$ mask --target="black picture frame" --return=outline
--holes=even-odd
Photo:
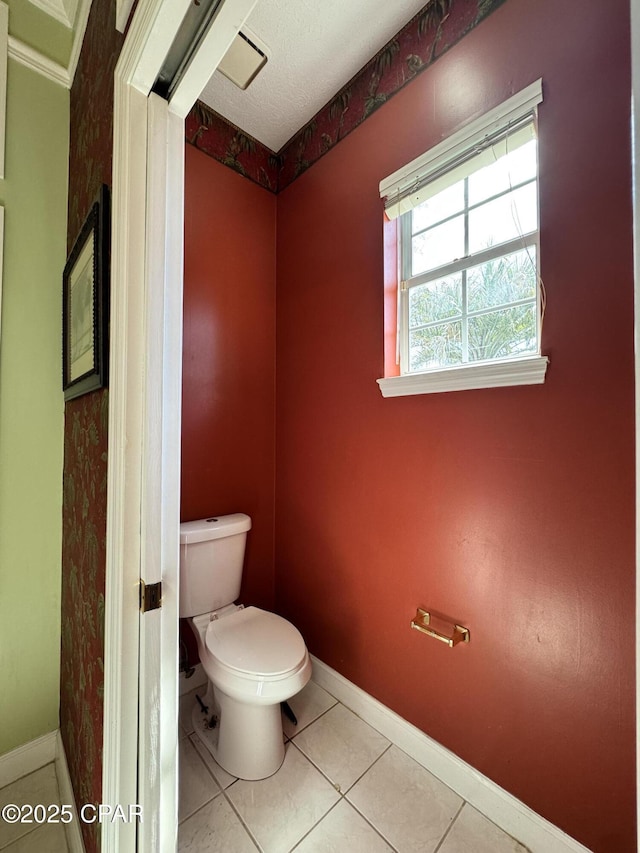
[[[62,346],[63,350],[63,387],[65,402],[108,385],[109,321],[110,218],[109,192],[107,186],[103,185],[76,240],[65,266],[63,274]]]

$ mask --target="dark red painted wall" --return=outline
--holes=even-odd
[[[242,601],[273,608],[274,588],[275,334],[275,196],[188,145],[186,149],[183,395],[181,520],[244,511],[252,517],[253,526],[249,535],[242,590]]]
[[[277,372],[276,583],[278,609],[298,624],[312,652],[597,853],[630,853],[635,850],[634,695],[634,493],[633,310],[629,122],[630,86],[628,4],[510,0],[278,196],[277,272],[278,300]],[[552,360],[544,386],[382,399],[375,381],[383,372],[383,280],[382,213],[377,182],[474,117],[542,76],[546,98],[540,110],[541,269],[548,297],[542,350]],[[430,607],[471,628],[471,646],[451,650],[408,628],[417,605]]]

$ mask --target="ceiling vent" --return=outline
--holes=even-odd
[[[245,32],[239,32],[218,67],[219,71],[241,89],[245,90],[264,66],[268,59],[265,46],[257,44],[258,40],[252,33],[249,37]]]

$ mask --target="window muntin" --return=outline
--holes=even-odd
[[[537,146],[532,117],[511,136],[507,130],[498,141],[480,153],[473,152],[448,172],[442,169],[434,182],[436,192],[430,191],[429,184],[419,190],[423,200],[400,217],[400,255],[401,285],[399,326],[401,374],[409,374],[480,362],[540,354],[538,264]]]

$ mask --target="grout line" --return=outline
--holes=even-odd
[[[316,821],[310,829],[300,838],[296,842],[291,848],[290,846],[288,853],[293,853],[294,850],[301,845],[304,840],[320,825],[327,815],[330,815],[336,806],[340,804],[340,800],[336,800],[329,810],[329,811],[324,813],[320,819]]]
[[[205,802],[192,813],[185,817],[180,821],[179,826],[186,822],[212,803],[214,799],[222,795],[223,799],[227,802],[230,807],[239,820],[241,825],[245,830],[256,847],[262,853],[262,849],[254,836],[233,803],[225,792],[234,785],[239,779],[235,779],[226,789],[222,787],[211,771],[193,743],[191,745],[198,755],[198,757],[213,780],[218,787],[218,792],[210,799]],[[191,743],[191,737],[187,738]]]
[[[344,797],[345,800],[348,804],[376,833],[395,853],[399,853],[398,849],[392,843],[371,821],[368,817],[363,814],[351,801]]]
[[[301,747],[297,745],[294,738],[291,738],[289,742],[293,744],[297,749],[330,783],[343,798],[362,778],[363,778],[391,747],[394,744],[387,738],[371,726],[368,726],[387,741],[387,745],[383,750],[363,772],[344,790],[335,783],[321,767],[309,756],[304,751]],[[335,705],[325,711],[316,718],[313,722],[308,724],[302,731],[309,727],[327,713],[338,705],[342,704],[337,700]],[[346,706],[342,705],[343,708],[350,711]]]
[[[41,767],[27,773],[0,789],[0,793],[10,788],[29,776],[39,772],[50,765],[49,764],[53,765],[57,799],[57,805],[61,805],[60,798],[59,784],[55,770],[55,761],[51,761]],[[0,841],[0,851],[7,851],[10,853],[10,848],[19,841],[21,841],[31,834],[42,825],[34,822],[32,826],[23,833],[5,844],[4,842]],[[20,823],[21,827],[29,826],[28,824]],[[66,832],[65,834],[65,844],[66,842]]]
[[[451,785],[446,782],[443,782],[441,778],[434,773],[427,767],[423,764],[417,761],[412,754],[402,747],[393,741],[390,741],[389,737],[378,729],[375,725],[361,717],[356,711],[347,705],[343,703],[339,700],[335,700],[340,704],[344,705],[342,706],[346,708],[368,726],[375,731],[382,737],[389,741],[389,746],[394,746],[413,761],[419,765],[423,769],[428,773],[436,778],[440,782],[447,787],[450,791],[463,799],[458,791],[454,789]],[[526,846],[521,842],[516,839],[513,839],[523,846]],[[326,688],[321,688],[332,696]],[[501,831],[505,832],[507,831],[499,827],[498,827]],[[481,812],[485,818],[485,815]],[[434,850],[433,853],[437,853]],[[376,761],[379,760],[380,756]],[[499,826],[497,824],[494,825]]]
[[[381,754],[359,778],[348,788],[344,795],[345,800],[357,813],[395,853],[398,853],[398,850],[392,843],[371,821],[367,816],[360,811],[354,803],[350,800],[346,796],[355,786],[375,765],[393,745],[390,741],[389,744]]]
[[[243,826],[257,847],[262,853],[263,849],[235,806],[232,800],[226,794],[227,790],[232,787],[234,783],[221,791],[223,795],[237,816]],[[339,794],[339,798],[329,810],[323,815],[316,822],[294,845],[287,853],[295,849],[309,833],[313,831],[324,818],[340,801],[343,797],[339,791],[335,791]],[[334,783],[303,753],[301,749],[294,744],[292,739],[287,744],[294,746],[297,752],[315,768],[319,771],[324,778],[335,788]]]
[[[221,791],[225,791],[225,788],[215,775],[214,771],[209,767],[204,757],[198,748],[198,746],[202,749],[208,752],[207,746],[199,739],[195,731],[188,738],[210,776]],[[225,787],[230,787],[238,781],[237,777],[232,777],[234,781]],[[211,760],[218,764],[210,753],[209,753]],[[225,773],[224,769],[218,765]],[[232,775],[227,773],[230,777]]]
[[[334,704],[320,713],[317,717],[307,723],[301,728],[296,730],[295,734],[291,736],[287,736],[290,741],[294,740],[297,735],[306,730],[324,716],[331,710],[337,706],[335,705],[341,704],[336,699]]]
[[[35,824],[31,828],[21,835],[17,836],[6,844],[6,846],[3,842],[0,846],[0,851],[8,851],[8,853],[11,853],[10,848],[14,845],[26,838],[31,834],[37,829],[39,825]]]
[[[440,850],[445,840],[451,831],[453,827],[460,815],[466,803],[465,799],[463,801],[454,817],[449,826],[435,848],[433,853],[437,853],[438,850]]]
[[[336,802],[305,834],[290,850],[289,853],[293,853],[311,833],[317,829],[320,824],[324,821],[333,810],[339,806],[341,802],[344,802],[375,832],[394,853],[398,853],[397,849],[360,811],[347,799],[343,793],[337,792],[341,795]]]
[[[227,795],[227,789],[222,789],[222,795],[236,815],[241,824],[258,850],[262,853],[263,849],[258,842],[257,839],[251,831],[248,825],[243,818],[239,811],[235,806],[232,800]],[[229,788],[233,786],[234,782]]]
[[[222,797],[227,803],[237,817],[241,825],[245,830],[256,847],[262,853],[262,849],[253,835],[249,828],[228,796],[226,796],[226,789],[220,788],[219,792],[211,799],[202,805],[186,818],[180,821],[178,829],[178,837],[180,830],[180,826],[184,823],[192,818],[213,802],[213,800],[222,795]],[[232,787],[234,783],[228,787]]]
[[[191,740],[192,736],[196,736],[194,731],[191,736],[190,734],[187,738],[192,748],[198,757],[198,758],[208,774],[212,779],[221,791],[222,787],[209,768],[206,763],[203,757],[200,753],[198,749],[196,748],[195,743]]]
[[[310,763],[329,783],[339,796],[342,797],[343,793],[339,786],[328,776],[326,772],[321,769],[292,739],[289,743],[290,743],[304,759]]]
[[[373,767],[391,747],[393,745],[390,741],[383,751],[361,775],[344,791],[338,788],[336,783],[308,756],[292,740],[291,742],[298,751],[333,787],[339,795],[339,799],[309,830],[303,838],[306,838],[331,811],[343,800],[358,814],[395,853],[399,853],[394,846],[368,818],[358,810],[356,806],[348,799],[346,795]],[[294,845],[297,847],[303,839],[302,839]]]
[[[212,803],[215,799],[219,797],[221,791],[220,791],[200,806],[186,817],[182,818],[179,822],[178,827],[178,833],[181,826],[190,820],[200,812]]]
[[[396,848],[388,838],[382,834],[382,832],[369,820],[357,810],[353,804],[347,801],[351,807],[384,842],[390,849],[394,853],[400,853],[399,848]]]
[[[383,751],[372,763],[349,787],[344,793],[346,794],[352,790],[355,786],[375,765],[383,756],[393,745],[390,741],[387,747]]]
[[[24,773],[20,776],[0,788],[0,793],[28,777],[43,770],[50,765],[54,765],[54,773],[55,771],[55,759],[51,759],[47,763],[28,771]]]
[[[192,812],[183,817],[179,822],[178,827],[184,823],[185,823],[206,806],[210,805],[212,801],[220,795],[221,790],[212,797],[207,800],[199,806]]]
[[[185,739],[188,740],[191,747],[196,754],[198,759],[204,767],[207,773],[212,779],[218,788],[218,791],[193,811],[179,820],[179,824],[183,823],[194,815],[205,806],[210,804],[222,791],[222,789],[219,783],[215,778],[207,766],[203,758],[198,751],[195,746],[191,741],[191,737],[190,736]]]

